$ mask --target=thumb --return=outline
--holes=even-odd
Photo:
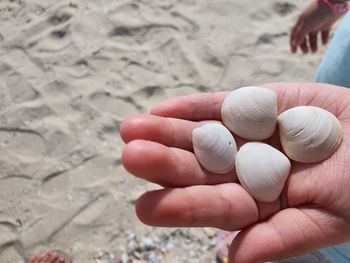
[[[345,225],[342,225],[340,219],[329,213],[324,210],[319,209],[303,208],[299,209],[295,208],[289,208],[279,212],[268,220],[254,225],[240,232],[231,244],[229,256],[229,262],[252,263],[281,259],[303,254],[327,246],[346,241],[346,237],[344,233],[348,232]]]

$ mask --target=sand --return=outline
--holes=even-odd
[[[312,81],[324,50],[314,55],[291,55],[288,44],[290,28],[308,1],[286,1],[162,0],[61,0],[1,0],[0,5],[0,243],[0,262],[22,263],[33,254],[52,248],[63,249],[73,256],[75,262],[215,262],[215,230],[210,228],[196,229],[178,229],[156,228],[145,226],[136,218],[133,205],[139,195],[155,186],[130,176],[121,165],[120,156],[124,145],[119,135],[120,124],[129,115],[148,112],[152,106],[166,98],[192,93],[231,90],[241,86],[280,81]]]

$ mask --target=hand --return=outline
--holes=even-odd
[[[164,189],[148,192],[140,197],[136,205],[136,212],[141,221],[148,225],[168,227],[215,227],[229,231],[242,230],[233,241],[230,248],[230,262],[260,262],[289,257],[350,240],[350,156],[349,152],[350,132],[350,90],[326,84],[309,84],[282,83],[262,85],[275,91],[278,95],[278,113],[299,105],[312,105],[322,107],[333,113],[341,121],[344,131],[343,143],[331,157],[325,161],[313,164],[293,163],[291,173],[279,199],[271,203],[265,203],[254,200],[240,185],[234,171],[225,175],[212,174],[204,170],[199,164],[192,151],[191,133],[193,129],[210,120],[221,121],[220,109],[227,92],[200,94],[170,99],[161,103],[152,110],[152,115],[143,115],[131,117],[121,125],[121,136],[127,144],[122,155],[123,166],[133,175],[164,186]],[[278,141],[278,137],[273,137],[266,142],[275,145]],[[242,145],[244,141],[236,137],[237,144]]]
[[[299,47],[303,53],[307,53],[310,47],[312,52],[316,52],[318,48],[317,38],[320,33],[323,45],[327,44],[329,38],[329,34],[331,27],[342,15],[334,16],[329,8],[325,5],[321,4],[316,0],[314,2],[309,6],[304,11],[300,16],[297,22],[293,27],[290,40],[290,44],[292,53],[295,53]]]

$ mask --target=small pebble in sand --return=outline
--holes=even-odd
[[[143,243],[144,243],[144,248],[147,250],[151,250],[156,248],[154,247],[156,247],[154,243],[151,239],[147,238],[148,239],[145,239]]]
[[[21,219],[16,219],[16,226],[19,227],[17,228],[22,227],[23,223],[22,223]]]

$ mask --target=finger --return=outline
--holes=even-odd
[[[295,256],[316,250],[319,248],[338,243],[345,242],[345,238],[349,231],[341,220],[338,220],[337,217],[322,210],[303,208],[299,209],[293,208],[289,208],[279,212],[266,221],[254,225],[247,229],[240,232],[231,245],[229,254],[230,262],[262,262]],[[337,233],[344,233],[342,237]]]
[[[181,119],[167,118],[151,115],[136,115],[130,117],[122,123],[120,130],[121,136],[125,143],[128,143],[134,140],[147,140],[157,142],[166,146],[180,148],[189,151],[193,151],[192,136],[193,130],[208,122],[215,122],[213,121],[208,121],[194,122]],[[235,135],[235,140],[238,147],[247,142]]]
[[[302,27],[303,23],[303,22],[300,18],[294,27],[293,27],[290,40],[290,44],[292,53],[295,53],[297,50],[298,45],[299,47],[300,42],[299,42],[301,38],[300,37]]]
[[[294,40],[292,38],[290,41],[290,49],[292,54],[293,52],[293,54],[297,52],[297,48],[298,46]]]
[[[304,54],[308,53],[308,48],[306,36],[301,43],[300,46],[300,48]]]
[[[196,128],[201,125],[201,123],[184,120],[180,119],[166,118],[150,115],[139,115],[130,117],[125,121],[121,124],[120,132],[122,139],[127,143],[131,141],[136,139],[147,140],[158,142],[167,146],[180,148],[188,150],[192,150],[192,131]]]
[[[148,141],[136,140],[126,145],[122,154],[122,162],[126,170],[136,176],[157,184],[170,187],[178,187],[201,184],[215,184],[227,182],[236,182],[237,180],[236,172],[233,170],[225,174],[215,174],[207,171],[201,167],[193,153],[176,148],[170,148],[158,143]]]
[[[321,31],[321,34],[322,44],[325,45],[328,43],[330,31],[328,30],[325,30]]]
[[[315,53],[317,50],[317,32],[313,32],[309,34],[309,45],[312,52]]]
[[[221,120],[221,106],[223,101],[227,94],[227,92],[219,92],[217,93],[204,93],[196,94],[169,99],[161,103],[153,108],[151,112],[152,114],[160,116],[178,118],[196,121],[201,120]],[[203,102],[207,103],[205,106],[201,104],[199,108],[197,102]]]
[[[308,33],[308,30],[305,25],[305,22],[302,18],[298,23],[298,25],[296,29],[293,37],[294,43],[295,45],[300,47],[303,53],[307,53],[307,51],[305,51],[305,47],[306,37]],[[306,46],[307,48],[307,45]]]
[[[349,98],[349,89],[342,88],[326,84],[314,83],[270,83],[261,85],[260,86],[274,90],[278,96],[278,114],[290,108],[301,105],[309,105],[323,107],[337,116],[346,105],[346,100],[343,98]],[[219,93],[208,93],[194,94],[190,96],[184,96],[166,100],[159,104],[153,109],[152,113],[156,115],[178,118],[189,119],[195,119],[200,120],[209,118],[206,116],[215,116],[221,119],[221,106],[225,98],[230,92],[221,92]],[[217,105],[214,107],[210,107],[207,105]]]
[[[174,227],[198,227],[207,226],[216,227],[227,230],[237,230],[252,224],[259,219],[259,212],[256,204],[254,200],[239,184],[232,183],[210,186],[193,186],[184,188],[166,189],[145,193],[137,202],[136,207],[136,211],[139,218],[145,224],[153,226]]]
[[[294,53],[297,51],[298,43],[296,41],[296,35],[298,31],[297,30],[298,26],[298,22],[293,28],[291,34],[290,40],[290,44],[291,52]]]

